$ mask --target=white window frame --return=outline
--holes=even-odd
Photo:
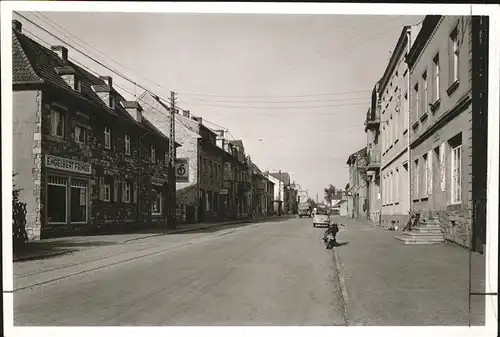
[[[48,175],[47,178],[47,188],[49,185],[56,186],[60,186],[65,188],[65,220],[64,222],[56,221],[58,222],[49,221],[49,216],[48,211],[47,209],[46,215],[47,223],[52,224],[66,224],[68,223],[69,213],[69,208],[68,195],[69,191],[68,184],[69,186],[69,181],[68,177],[64,177],[56,175]],[[46,197],[47,203],[49,199],[48,193]]]
[[[423,109],[422,114],[425,114],[427,111],[429,105],[428,94],[428,85],[427,74],[427,70],[425,70],[422,76],[423,86],[424,93],[423,91]]]
[[[456,146],[451,148],[451,163],[450,167],[451,171],[450,177],[451,177],[450,185],[451,189],[451,204],[460,204],[462,201],[462,144]]]
[[[440,182],[441,190],[442,192],[446,191],[446,154],[447,144],[448,143],[444,142],[440,145],[439,149],[439,153],[440,173]]]
[[[421,191],[423,192],[422,196],[427,198],[428,194],[428,157],[426,154],[422,156],[423,165],[421,170],[420,171],[420,172],[422,175],[421,183],[423,184]]]
[[[152,163],[156,163],[156,149],[155,145],[151,145],[150,148],[150,160]]]
[[[116,100],[114,96],[111,93],[110,95],[110,109],[115,109]]]
[[[131,140],[130,136],[126,134],[124,137],[124,143],[125,153],[126,155],[130,155],[131,153]]]
[[[64,138],[65,134],[65,113],[59,110],[51,108],[50,111],[51,131],[51,135],[56,137],[63,138]],[[61,133],[63,134],[58,134],[57,131],[59,124],[61,125]]]
[[[151,211],[152,215],[158,216],[163,214],[163,196],[161,191],[155,188],[156,195],[159,195],[159,212],[155,212],[154,209],[154,205],[155,204],[151,203]],[[156,198],[155,196],[155,200],[156,202]]]
[[[452,48],[451,52],[453,57],[452,58],[452,66],[451,68],[453,72],[453,81],[450,85],[458,81],[459,79],[459,56],[458,35],[458,25],[453,31],[450,37],[452,42]]]
[[[84,126],[80,124],[76,123],[74,129],[74,138],[75,142],[81,145],[86,145],[87,143],[87,128]],[[79,135],[81,131],[79,132],[76,131],[79,129],[83,131],[84,131],[84,140],[82,143],[79,139]]]
[[[420,166],[421,166],[418,159],[415,162],[416,170],[414,188],[415,192],[414,199],[418,199],[420,195],[419,196],[420,191],[419,193],[420,173]]]
[[[420,90],[419,85],[417,82],[414,87],[415,97],[415,115],[416,119],[412,122],[414,123],[418,121],[420,117]]]
[[[395,202],[398,203],[399,203],[399,180],[400,174],[399,167],[397,167],[395,171]]]
[[[123,181],[122,184],[122,202],[126,203],[130,203],[131,201],[131,184],[127,181]]]
[[[108,183],[103,185],[103,201],[108,202],[112,201],[111,200],[111,185]]]
[[[427,156],[427,183],[426,187],[427,195],[432,195],[433,191],[433,160],[434,152],[432,148],[428,153]]]
[[[111,129],[109,126],[105,126],[104,129],[104,147],[107,149],[111,149]]]
[[[433,59],[434,71],[434,93],[435,99],[434,103],[440,100],[440,68],[439,53],[437,53]]]

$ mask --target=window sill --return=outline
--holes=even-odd
[[[393,205],[399,205],[399,202],[397,202]]]
[[[420,198],[420,201],[428,201],[429,197],[427,196],[425,197]]]
[[[399,142],[399,138],[397,138],[394,143],[395,144],[397,144]]]
[[[428,113],[426,111],[420,118],[420,122],[421,122],[425,121],[428,117]]]
[[[413,198],[413,200],[411,201],[416,202],[420,202],[420,198]]]
[[[433,103],[430,104],[430,108],[432,113],[436,112],[439,109],[440,105],[440,99],[437,100]]]
[[[412,125],[412,129],[414,130],[418,127],[419,121],[415,121]]]
[[[406,128],[403,132],[402,134],[405,135],[408,133],[408,129]]]
[[[449,96],[451,96],[457,89],[459,85],[459,81],[458,79],[454,82],[453,82],[447,90],[448,97]]]
[[[459,210],[461,208],[462,204],[462,202],[458,202],[454,203],[448,203],[447,208],[447,210],[453,211],[454,210]]]

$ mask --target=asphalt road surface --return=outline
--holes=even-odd
[[[174,326],[283,325],[287,326],[322,325],[345,325],[341,292],[335,268],[334,254],[332,250],[326,250],[321,240],[325,229],[313,228],[311,218],[263,223],[257,226],[219,231],[214,238],[159,254],[145,257],[15,292],[14,297],[14,325],[53,326],[114,326],[127,325]]]

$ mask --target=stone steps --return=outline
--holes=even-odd
[[[441,231],[437,232],[427,232],[423,231],[423,232],[413,230],[410,232],[403,232],[401,235],[395,236],[395,239],[402,241],[406,244],[430,244],[441,243],[445,241],[443,235]]]

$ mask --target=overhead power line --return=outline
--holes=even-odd
[[[325,105],[319,105],[297,106],[254,106],[232,105],[220,105],[206,104],[190,103],[190,105],[203,106],[207,106],[225,108],[248,109],[267,109],[265,110],[274,109],[301,109],[305,108],[309,109],[318,108],[344,107],[349,106],[367,106],[368,103],[355,103],[347,104]]]
[[[197,101],[217,103],[219,102],[226,103],[250,103],[254,104],[267,103],[275,104],[284,103],[319,103],[334,102],[350,100],[358,100],[362,99],[364,100],[371,99],[371,97],[346,97],[337,99],[313,100],[304,100],[270,101],[250,101],[246,100],[242,101],[238,100],[226,100],[212,99],[192,98],[188,98],[188,102]]]

